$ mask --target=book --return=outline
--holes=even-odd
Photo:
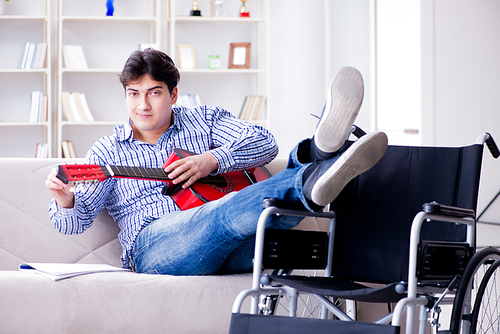
[[[61,99],[63,112],[65,116],[67,121],[73,122],[76,121],[75,117],[72,110],[70,100],[70,92],[65,91],[61,93]]]
[[[24,44],[23,44],[18,62],[17,68],[19,69],[23,69],[24,63],[25,65],[26,60],[25,60],[27,56],[27,47],[28,47],[30,43],[28,42]]]
[[[240,119],[250,121],[254,121],[259,120],[266,103],[266,98],[262,96],[246,96],[243,103],[239,116]]]
[[[91,122],[95,121],[93,116],[90,110],[84,93],[76,92],[61,92],[61,99],[63,111],[67,121],[74,122]]]
[[[250,117],[250,119],[255,121],[260,119],[262,113],[264,109],[266,101],[266,98],[262,96],[258,96]]]
[[[31,94],[31,99],[30,101],[31,105],[30,122],[46,122],[48,119],[48,99],[47,95],[39,91],[33,91]]]
[[[44,43],[36,43],[28,42],[23,44],[18,62],[17,68],[22,69],[40,69],[44,67],[47,50],[47,43],[43,42]]]
[[[36,145],[35,158],[48,158],[48,144],[46,143],[37,143]]]
[[[81,103],[79,99],[79,93],[72,92],[69,96],[71,109],[74,116],[77,122],[82,122],[86,121],[86,117],[82,119],[82,115],[85,116],[83,111],[83,107],[81,107]]]
[[[88,67],[85,56],[83,51],[83,47],[80,45],[63,45],[63,59],[65,67],[69,69],[87,69]]]
[[[76,152],[72,141],[64,140],[61,142],[62,148],[63,158],[77,158]]]
[[[23,69],[30,69],[32,64],[35,52],[36,47],[36,43],[29,43],[29,45],[27,48],[27,54],[25,62],[23,65]]]
[[[31,272],[45,276],[55,281],[88,274],[108,272],[132,272],[128,269],[115,267],[107,264],[85,264],[63,263],[23,263],[19,266],[19,270],[27,272]]]
[[[44,68],[46,55],[47,51],[47,43],[43,42],[45,43],[37,43],[36,45],[35,52],[33,60],[31,64],[31,68],[36,69],[40,69]]]
[[[88,121],[90,122],[94,122],[95,120],[90,110],[87,102],[86,97],[84,93],[80,93],[80,101]]]
[[[70,157],[73,158],[77,158],[77,155],[72,141],[67,141],[68,146],[69,150]]]

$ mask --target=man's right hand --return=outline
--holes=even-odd
[[[55,176],[57,175],[57,169],[52,169],[51,173],[49,174],[45,183],[47,188],[54,197],[58,206],[65,208],[73,208],[74,204],[74,194],[71,190],[75,185],[69,184],[65,184]]]

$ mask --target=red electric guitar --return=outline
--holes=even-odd
[[[123,178],[160,181],[165,183],[164,194],[172,197],[181,210],[186,210],[220,198],[231,192],[240,190],[251,184],[264,180],[272,176],[267,169],[263,167],[225,173],[200,179],[187,189],[182,189],[180,184],[174,185],[163,169],[173,162],[196,154],[182,149],[174,149],[162,168],[129,167],[125,166],[112,166],[108,165],[104,166],[88,164],[58,165],[57,178],[66,184],[69,183],[81,183],[100,182],[111,177],[116,178]]]

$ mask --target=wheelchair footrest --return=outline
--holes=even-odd
[[[400,327],[393,326],[382,324],[377,324],[360,322],[333,320],[326,320],[306,318],[255,315],[238,313],[233,313],[231,319],[230,334],[252,334],[271,333],[276,334],[313,333],[348,333],[353,334],[355,333],[364,334],[368,333],[373,334],[400,334]]]
[[[265,237],[264,250],[263,266],[268,269],[325,269],[327,261],[327,243],[328,237],[326,232],[314,231],[286,230],[270,229],[266,229]]]

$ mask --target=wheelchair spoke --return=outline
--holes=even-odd
[[[491,333],[495,334],[500,332],[500,314],[499,309],[500,293],[498,272],[500,269],[500,260],[493,263],[486,273],[480,285],[474,306],[471,323],[471,333]]]

